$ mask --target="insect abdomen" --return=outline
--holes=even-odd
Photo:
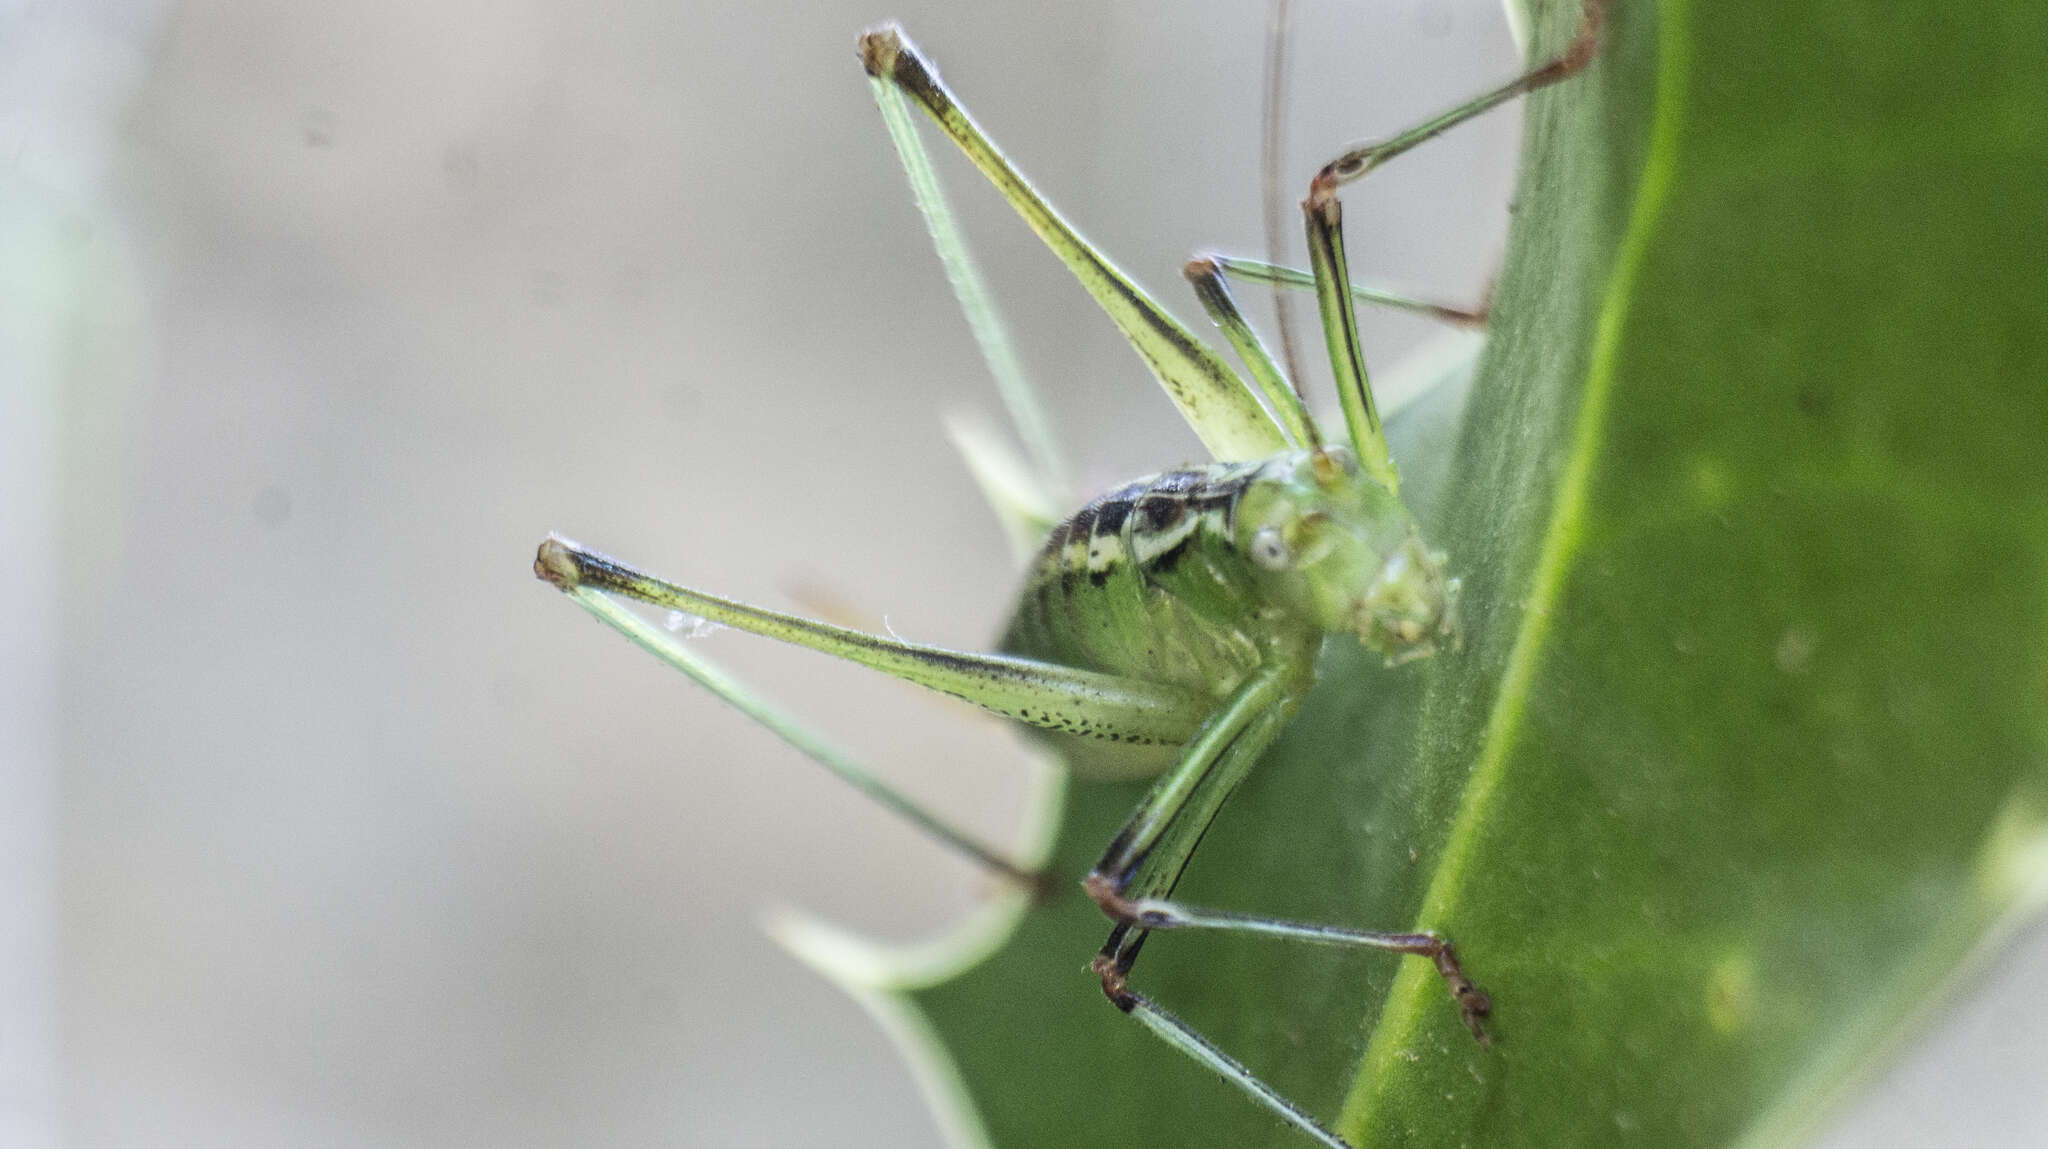
[[[1054,528],[1032,565],[1001,647],[1011,653],[1224,695],[1260,661],[1256,632],[1259,601],[1232,534],[1237,503],[1260,469],[1260,464],[1229,464],[1161,474],[1134,482],[1100,497]]]

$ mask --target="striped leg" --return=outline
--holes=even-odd
[[[1167,899],[1219,809],[1276,736],[1312,679],[1308,669],[1313,651],[1302,651],[1297,658],[1279,661],[1250,678],[1186,746],[1178,763],[1157,782],[1083,884],[1090,896],[1117,924],[1092,965],[1110,1002],[1177,1049],[1204,1064],[1289,1123],[1330,1149],[1352,1149],[1347,1143],[1163,1007],[1129,986],[1129,976],[1149,932],[1162,929],[1222,929],[1325,944],[1358,946],[1429,957],[1450,986],[1469,1028],[1483,1041],[1481,1022],[1490,1001],[1463,973],[1449,944],[1433,933],[1391,933],[1303,923],[1189,906]]]
[[[877,83],[875,93],[882,115],[963,314],[967,319],[1029,457],[1037,489],[1026,496],[1032,502],[1057,506],[1067,502],[1067,468],[1040,399],[1025,373],[987,285],[958,226],[929,157],[916,132],[909,110],[896,87]],[[982,471],[972,453],[967,460],[980,479]]]
[[[1084,736],[1140,745],[1179,745],[1200,729],[1212,706],[1204,697],[1180,688],[1005,655],[964,652],[907,642],[754,606],[662,580],[565,539],[551,537],[540,546],[534,564],[535,574],[588,606],[602,593],[626,597],[837,657],[964,700],[1022,723]],[[640,641],[629,625],[630,612],[599,612],[600,619]]]
[[[957,145],[1070,270],[1136,348],[1209,451],[1221,462],[1262,458],[1285,449],[1287,440],[1252,391],[1213,350],[1205,346],[1068,223],[1009,161],[941,81],[934,67],[896,25],[886,24],[861,35],[860,54],[898,145],[907,154],[922,151],[907,123],[898,128],[905,98],[917,104]]]
[[[1353,148],[1326,165],[1313,179],[1303,207],[1314,279],[1326,341],[1352,443],[1363,466],[1392,489],[1398,489],[1398,477],[1389,456],[1360,346],[1341,227],[1341,210],[1336,189],[1363,176],[1389,160],[1513,98],[1567,78],[1586,67],[1596,54],[1608,0],[1584,0],[1581,21],[1571,42],[1563,52],[1506,83],[1414,127],[1377,142]]]
[[[1227,258],[1203,253],[1190,260],[1182,270],[1213,322],[1221,329],[1264,394],[1268,405],[1297,446],[1319,448],[1324,444],[1320,433],[1302,400],[1297,385],[1288,378],[1236,304],[1225,280],[1228,262]]]
[[[1459,326],[1484,326],[1488,317],[1486,306],[1470,308],[1421,299],[1386,289],[1353,283],[1348,287],[1354,302],[1406,311]],[[1313,292],[1317,286],[1312,272],[1253,259],[1218,255],[1207,255],[1223,274],[1239,281],[1296,291]]]
[[[1232,279],[1289,290],[1314,291],[1316,282],[1309,272],[1255,260],[1205,253],[1190,259],[1183,270],[1208,314],[1236,351],[1288,435],[1300,447],[1320,447],[1324,442],[1294,383],[1287,376],[1236,304],[1226,280]],[[1483,326],[1487,318],[1484,309],[1468,310],[1426,301],[1380,289],[1351,284],[1350,291],[1355,301],[1406,310],[1462,326]]]
[[[1051,893],[1048,876],[1017,863],[922,807],[727,673],[712,660],[688,648],[670,634],[597,591],[584,586],[570,586],[563,589],[578,605],[658,658],[682,672],[875,801],[926,832],[960,854],[1041,896]]]

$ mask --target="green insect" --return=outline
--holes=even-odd
[[[968,701],[1044,732],[1084,774],[1159,778],[1081,885],[1114,924],[1092,967],[1111,1003],[1326,1147],[1349,1149],[1346,1142],[1129,983],[1135,959],[1149,931],[1207,929],[1394,951],[1428,958],[1444,978],[1466,1025],[1482,1042],[1490,1000],[1463,971],[1450,943],[1433,932],[1381,932],[1200,908],[1171,900],[1173,888],[1212,820],[1313,687],[1315,658],[1328,635],[1347,634],[1396,663],[1456,646],[1458,584],[1402,503],[1357,336],[1357,300],[1441,313],[1447,309],[1350,286],[1336,190],[1397,155],[1505,101],[1578,72],[1595,56],[1606,0],[1590,0],[1566,51],[1505,84],[1387,140],[1351,149],[1316,174],[1303,205],[1312,267],[1306,272],[1218,256],[1196,257],[1185,270],[1202,304],[1249,371],[1249,384],[1072,229],[983,133],[900,29],[886,24],[859,37],[860,57],[956,292],[1033,456],[1032,476],[995,481],[1004,470],[985,448],[966,443],[970,461],[1013,528],[1042,537],[997,654],[969,653],[924,646],[765,609],[664,581],[556,536],[540,545],[534,571],[610,626],[683,671],[873,797],[967,855],[1045,894],[1052,882],[941,822],[612,596],[622,596],[846,659]],[[1103,495],[1056,524],[1047,513],[1061,465],[914,129],[913,103],[953,140],[1076,276],[1136,348],[1217,462],[1139,479]],[[1331,445],[1230,295],[1229,278],[1315,293],[1346,424],[1348,445]]]

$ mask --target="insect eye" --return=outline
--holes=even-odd
[[[1291,565],[1293,555],[1277,527],[1268,526],[1257,531],[1251,540],[1250,549],[1251,556],[1257,565],[1270,570],[1282,570]]]

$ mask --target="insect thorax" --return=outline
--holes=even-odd
[[[1002,645],[1005,652],[1225,695],[1277,645],[1312,651],[1322,633],[1315,626],[1274,608],[1261,590],[1250,558],[1239,549],[1235,536],[1240,502],[1270,463],[1218,464],[1163,473],[1132,482],[1099,497],[1054,528],[1030,567]]]

